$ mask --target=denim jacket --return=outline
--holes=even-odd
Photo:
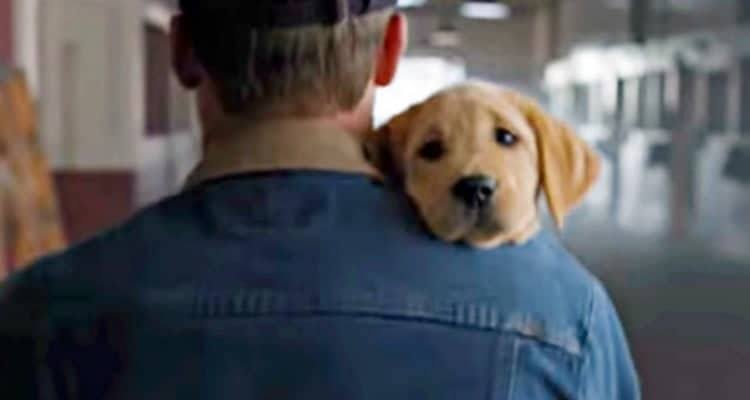
[[[485,252],[439,242],[427,235],[405,197],[339,157],[337,170],[326,170],[325,162],[305,168],[247,168],[213,174],[200,167],[190,189],[141,212],[125,224],[60,254],[45,259],[7,281],[0,294],[0,392],[14,399],[515,399],[639,399],[638,381],[619,319],[602,285],[567,252],[553,235],[542,233],[523,246],[505,246]]]

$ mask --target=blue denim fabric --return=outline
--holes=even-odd
[[[397,192],[361,176],[337,173],[292,171],[268,174],[242,175],[211,181],[147,209],[122,226],[59,255],[45,259],[4,285],[0,302],[0,390],[18,398],[69,399],[527,399],[639,399],[638,382],[618,317],[604,289],[550,234],[542,233],[524,246],[482,251],[441,243],[425,233],[409,203]]]

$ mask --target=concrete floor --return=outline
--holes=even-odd
[[[750,398],[750,262],[723,258],[707,250],[702,243],[668,243],[663,241],[645,240],[610,232],[584,233],[580,231],[565,234],[569,247],[606,285],[617,306],[631,342],[631,346],[642,381],[645,399],[716,400]]]

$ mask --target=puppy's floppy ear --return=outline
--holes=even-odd
[[[398,180],[402,180],[403,174],[406,140],[411,129],[411,122],[422,105],[414,105],[407,110],[396,116],[380,128],[369,133],[365,138],[365,153],[367,158],[380,172],[389,177]]]
[[[601,166],[600,158],[590,146],[573,132],[569,126],[551,116],[532,100],[516,93],[515,98],[535,132],[539,157],[539,166],[541,186],[545,194],[550,211],[558,227],[562,228],[566,217],[580,202],[599,177]]]
[[[388,178],[394,178],[394,169],[393,155],[391,154],[390,137],[390,131],[387,124],[378,129],[370,131],[365,137],[364,142],[364,151],[366,159],[379,171]]]

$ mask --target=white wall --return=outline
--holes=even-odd
[[[465,65],[459,61],[452,61],[435,57],[407,57],[402,62],[397,74],[392,84],[377,91],[374,110],[374,126],[379,126],[410,106],[424,100],[436,92],[448,86],[466,79]]]
[[[38,62],[40,69],[40,87],[41,135],[43,146],[54,168],[83,170],[132,169],[136,163],[136,141],[143,131],[142,90],[142,42],[141,37],[142,5],[137,1],[79,0],[39,0],[41,52]]]
[[[14,58],[18,66],[22,68],[26,73],[30,91],[36,96],[39,92],[39,69],[39,4],[38,0],[14,0],[12,7],[13,13],[13,18]]]

